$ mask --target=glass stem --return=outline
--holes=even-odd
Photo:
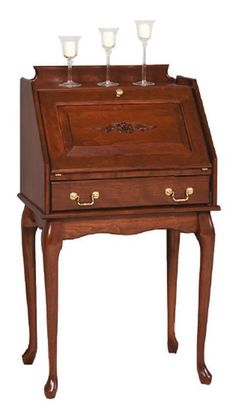
[[[67,58],[68,70],[68,82],[72,82],[72,69],[73,59],[71,58]]]
[[[112,49],[110,48],[106,48],[106,83],[109,83],[110,81],[110,58],[112,51]]]
[[[143,41],[143,54],[142,69],[142,83],[145,83],[146,81],[146,52],[147,42],[145,41]]]

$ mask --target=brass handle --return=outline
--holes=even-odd
[[[80,206],[90,206],[94,205],[96,199],[98,199],[100,194],[96,191],[93,191],[91,195],[91,202],[87,202],[81,203],[80,200],[80,196],[75,192],[71,192],[70,195],[70,200],[75,201]]]
[[[170,196],[171,196],[173,201],[178,202],[184,202],[189,200],[189,196],[193,194],[193,192],[194,192],[192,187],[190,187],[186,189],[185,193],[186,197],[181,199],[177,199],[175,198],[175,194],[173,190],[170,188],[166,188],[165,191],[165,195]]]
[[[121,89],[119,88],[117,89],[116,90],[116,97],[120,98],[124,93],[125,92]]]

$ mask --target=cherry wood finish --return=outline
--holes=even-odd
[[[49,374],[44,390],[47,398],[54,398],[58,388],[57,369],[58,267],[58,260],[63,241],[97,233],[134,234],[150,230],[167,229],[167,295],[168,317],[168,352],[176,352],[178,347],[175,331],[175,317],[179,243],[181,232],[194,233],[199,241],[201,253],[197,347],[197,368],[200,380],[204,384],[211,383],[211,375],[205,364],[204,353],[214,248],[214,230],[209,211],[219,210],[217,203],[217,160],[196,80],[180,77],[172,78],[167,75],[168,65],[152,65],[147,67],[148,78],[157,84],[151,88],[132,87],[132,82],[140,77],[140,66],[112,66],[112,78],[118,81],[123,92],[122,97],[117,97],[116,88],[100,88],[95,84],[104,78],[105,66],[73,67],[74,80],[82,82],[83,86],[77,90],[62,89],[57,85],[67,77],[67,67],[37,67],[35,80],[21,80],[21,191],[19,196],[25,205],[22,217],[22,240],[29,324],[29,345],[23,356],[24,364],[33,364],[37,349],[35,251],[35,235],[37,228],[42,229],[42,247],[44,266],[47,315]],[[70,194],[76,192],[83,203],[91,202],[91,194],[96,190],[99,194],[93,205],[79,206],[75,199],[71,199]],[[188,187],[193,188],[193,193],[185,200]],[[174,190],[174,198],[166,193],[167,188]]]
[[[180,232],[175,230],[167,230],[167,299],[168,313],[167,311],[168,319],[168,351],[171,353],[176,353],[178,348],[178,342],[176,338],[175,331],[175,317],[176,301],[177,283],[178,261],[179,248],[180,238]]]
[[[149,177],[169,177],[173,180],[183,175],[200,179],[204,176],[209,176],[209,198],[203,202],[211,209],[217,208],[216,195],[216,156],[196,81],[180,77],[175,79],[167,76],[168,65],[150,65],[148,69],[150,79],[156,82],[155,86],[148,88],[135,87],[130,84],[140,77],[140,66],[116,66],[111,70],[124,92],[121,98],[116,97],[116,88],[99,88],[95,83],[103,78],[105,68],[101,66],[93,67],[73,67],[74,79],[82,82],[83,86],[75,90],[62,89],[57,85],[66,78],[66,67],[36,67],[36,77],[32,80],[21,79],[21,188],[20,195],[35,206],[40,213],[48,215],[52,214],[52,198],[53,184],[77,180],[106,179]],[[168,198],[165,203],[169,205]]]
[[[45,166],[39,130],[38,127],[34,102],[32,87],[30,82],[22,78],[21,83],[21,114],[20,118],[21,132],[21,169],[20,180],[21,192],[26,195],[29,194],[31,198],[38,207],[43,210],[45,209],[44,200],[45,183],[44,179],[45,175]],[[29,170],[30,172],[30,178],[29,175]]]
[[[77,192],[81,198],[81,202],[90,200],[91,193],[96,190],[100,195],[92,207],[93,209],[100,208],[123,207],[161,205],[171,205],[176,204],[171,197],[166,196],[165,189],[169,187],[173,188],[177,197],[185,197],[185,189],[191,186],[195,189],[188,203],[191,204],[203,204],[209,202],[209,177],[204,176],[202,177],[197,177],[153,178],[102,180],[76,181],[69,181],[61,183],[57,182],[53,183],[51,189],[52,198],[51,205],[52,211],[78,210],[78,204],[69,198],[71,192]]]
[[[203,384],[211,384],[212,376],[208,370],[205,363],[204,354],[204,349],[206,333],[208,312],[209,303],[213,262],[214,248],[215,235],[213,223],[209,214],[199,214],[199,228],[196,235],[200,244],[201,254],[200,274],[199,283],[199,300],[198,323],[197,350],[197,367],[200,380]]]
[[[42,247],[44,263],[45,286],[46,292],[47,318],[48,340],[49,366],[49,377],[44,389],[46,397],[54,399],[57,389],[57,326],[58,304],[58,258],[62,245],[62,241],[59,222],[49,222],[45,224],[42,233]]]
[[[24,364],[32,364],[35,358],[37,350],[37,322],[36,299],[36,275],[35,252],[35,235],[37,227],[32,211],[27,207],[25,207],[22,216],[22,243],[24,263],[25,279],[26,289],[26,293],[28,310],[29,332],[29,345],[22,357]]]
[[[102,171],[110,169],[119,171],[124,169],[131,170],[138,165],[140,171],[147,169],[168,169],[169,165],[173,167],[192,168],[211,167],[193,95],[191,88],[173,84],[164,86],[145,88],[137,97],[137,89],[131,86],[123,86],[124,93],[121,98],[117,98],[114,88],[107,88],[101,93],[99,87],[90,87],[78,90],[74,90],[69,94],[64,90],[39,90],[38,95],[46,138],[53,172],[72,171]],[[121,155],[125,153],[125,157]]]

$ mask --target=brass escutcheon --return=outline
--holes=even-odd
[[[116,97],[120,98],[124,93],[124,92],[121,88],[117,88],[119,89],[116,89]]]

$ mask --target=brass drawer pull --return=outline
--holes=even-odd
[[[119,88],[117,89],[116,90],[116,97],[120,98],[124,93],[125,92],[121,89]]]
[[[71,192],[70,194],[70,198],[72,201],[76,201],[79,206],[90,206],[94,205],[95,201],[95,200],[99,198],[99,192],[95,191],[91,193],[91,202],[87,202],[81,203],[80,200],[80,196],[75,192]]]
[[[194,188],[190,187],[186,189],[185,193],[186,197],[181,199],[177,199],[175,198],[175,194],[173,190],[171,188],[167,188],[165,189],[165,193],[167,196],[171,196],[173,201],[178,202],[184,202],[189,200],[189,196],[193,194],[193,189]]]

